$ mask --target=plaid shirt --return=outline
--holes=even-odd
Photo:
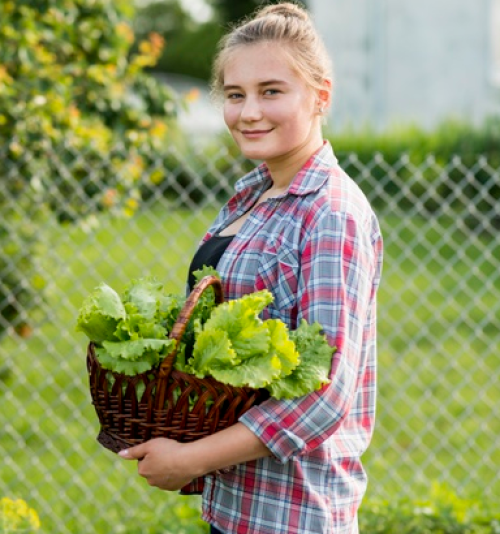
[[[266,288],[274,294],[274,301],[264,312],[263,318],[279,318],[293,330],[302,318],[320,323],[331,345],[337,347],[332,363],[331,382],[321,390],[293,400],[268,400],[250,410],[239,419],[267,445],[273,456],[235,466],[223,472],[204,476],[203,519],[229,534],[351,534],[357,532],[357,511],[366,489],[367,479],[360,457],[369,444],[374,426],[376,395],[376,292],[380,279],[382,260],[382,240],[377,220],[364,194],[339,166],[330,144],[326,143],[305,165],[293,180],[286,194],[267,200],[256,206],[216,266],[223,280],[226,299],[234,299],[248,293]],[[205,241],[247,212],[272,182],[266,164],[262,164],[236,183],[236,193],[223,208],[205,236]]]

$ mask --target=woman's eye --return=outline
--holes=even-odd
[[[265,95],[272,96],[278,94],[280,91],[276,89],[267,89],[264,93]]]
[[[232,100],[243,98],[243,95],[240,93],[228,93],[226,96],[227,99]]]

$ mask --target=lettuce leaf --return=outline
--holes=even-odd
[[[158,308],[163,295],[163,285],[157,281],[153,276],[144,278],[132,280],[125,289],[122,298],[123,303],[129,303],[133,305],[138,313],[146,319],[153,320],[157,314]]]
[[[274,352],[269,353],[248,358],[243,361],[237,366],[225,368],[212,368],[210,375],[217,380],[223,383],[236,387],[266,388],[275,380],[279,378],[281,374],[281,362]]]
[[[284,377],[290,374],[299,364],[301,360],[295,344],[290,337],[289,331],[286,325],[281,321],[277,319],[268,319],[265,323],[270,333],[271,342],[270,343],[272,349],[278,358],[279,358],[281,370],[281,377]]]
[[[240,363],[241,360],[238,357],[232,346],[227,333],[221,330],[208,330],[200,332],[197,336],[197,340],[193,352],[193,356],[187,368],[189,372],[200,378],[207,376],[217,370],[226,367],[231,367]]]
[[[158,353],[158,359],[162,358],[160,353],[164,354],[168,351],[173,350],[176,344],[175,340],[169,339],[138,339],[133,341],[111,342],[103,342],[102,346],[110,356],[127,360],[139,360],[142,356],[151,352]]]
[[[209,318],[202,327],[204,331],[216,330],[226,332],[233,348],[237,353],[239,358],[243,360],[251,356],[268,354],[270,344],[270,335],[269,330],[262,320],[257,316],[273,299],[272,294],[266,290],[262,290],[244,296],[238,299],[222,303],[213,310]]]
[[[301,396],[319,389],[330,382],[329,376],[333,355],[336,349],[328,344],[327,338],[322,332],[322,326],[318,323],[309,324],[303,319],[297,329],[290,332],[290,338],[294,343],[300,355],[300,363],[289,375],[271,383],[267,389],[272,397],[279,399],[285,398],[289,399]]]
[[[224,383],[237,387],[244,386],[255,388],[263,388],[284,374],[289,374],[299,362],[299,356],[288,336],[288,330],[283,322],[275,320],[262,321],[259,317],[260,312],[272,301],[273,297],[269,291],[264,290],[246,295],[238,299],[221,304],[214,309],[209,319],[196,330],[194,350],[192,360],[190,365],[193,373],[200,378],[209,375]]]
[[[124,306],[118,294],[108,284],[102,283],[83,301],[77,320],[76,330],[84,333],[92,341],[96,343],[100,343],[106,340],[112,341],[118,339],[115,333],[120,320],[126,319],[126,312]]]
[[[164,339],[168,337],[168,333],[167,329],[153,319],[144,316],[136,311],[135,307],[129,303],[125,303],[125,308],[127,312],[126,317],[120,321],[117,327],[116,334],[120,341],[136,340],[145,338],[158,339]]]
[[[176,344],[175,340],[167,339],[139,339],[117,342],[103,342],[101,347],[95,347],[96,355],[102,367],[109,370],[131,376],[140,373],[144,373],[160,363],[170,351],[174,349]]]
[[[118,357],[112,356],[103,348],[96,348],[96,355],[100,363],[103,368],[117,373],[121,373],[130,376],[146,372],[159,363],[158,355],[152,352],[144,353],[141,360],[128,360]]]

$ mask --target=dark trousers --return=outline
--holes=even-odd
[[[210,528],[210,534],[224,534],[224,533],[215,527],[211,525]]]

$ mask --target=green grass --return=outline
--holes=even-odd
[[[98,427],[87,389],[85,363],[85,338],[73,330],[77,311],[85,295],[103,279],[119,291],[130,278],[154,274],[171,291],[182,292],[189,258],[215,212],[204,211],[201,218],[160,208],[138,214],[133,221],[103,219],[101,228],[90,234],[76,228],[47,228],[47,249],[40,267],[48,274],[47,307],[32,337],[26,340],[8,336],[0,344],[0,359],[12,370],[6,383],[0,382],[0,451],[5,459],[0,465],[0,493],[23,498],[40,513],[44,533],[196,534],[205,531],[199,520],[199,498],[183,497],[149,488],[136,474],[135,463],[124,462],[95,443]],[[477,261],[490,242],[474,237],[461,246],[464,236],[455,234],[448,222],[442,221],[442,231],[432,231],[425,221],[413,220],[410,232],[395,218],[384,218],[383,223],[386,246],[384,276],[379,298],[379,393],[377,430],[364,462],[370,478],[369,495],[386,497],[410,491],[415,497],[427,494],[432,480],[453,482],[461,496],[481,496],[487,499],[500,494],[500,484],[495,467],[500,464],[498,441],[500,419],[495,408],[500,402],[500,392],[494,377],[498,368],[500,311],[495,296],[500,294],[498,271],[499,246]],[[407,260],[408,245],[419,235],[422,243]],[[474,258],[475,270],[472,277],[468,258]],[[443,245],[443,232],[450,232]]]

